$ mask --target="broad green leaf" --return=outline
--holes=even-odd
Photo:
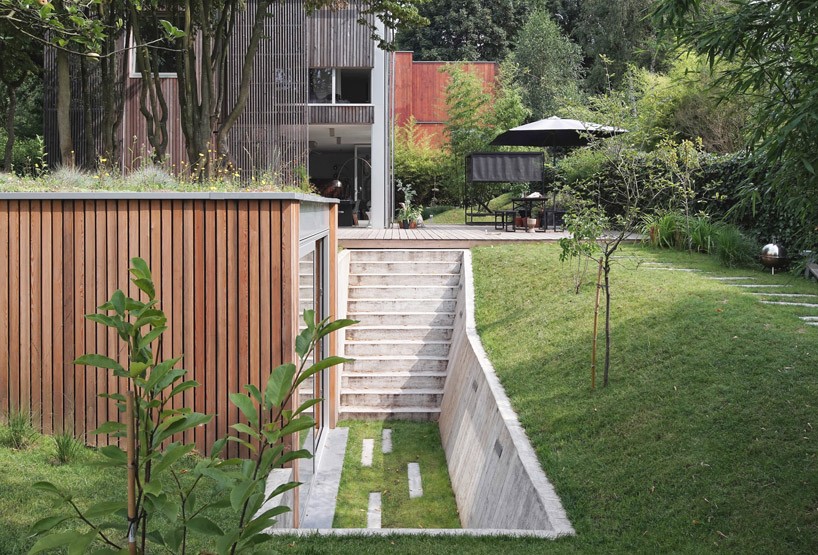
[[[118,401],[122,402],[126,402],[126,398],[125,395],[116,393],[101,393],[97,395],[102,398],[109,398]]]
[[[155,291],[153,283],[150,279],[138,278],[131,281],[151,299],[155,299]]]
[[[94,322],[113,328],[117,328],[117,321],[113,317],[102,314],[89,314],[85,315],[85,319]]]
[[[238,437],[234,436],[230,436],[225,439],[231,442],[237,443],[249,449],[253,453],[257,452],[256,447],[247,441]]]
[[[135,257],[130,260],[132,266],[129,270],[133,275],[139,278],[149,279],[151,274],[150,275],[150,270],[145,260],[139,257]]]
[[[358,323],[360,321],[348,319],[339,319],[319,329],[318,332],[317,338],[321,338],[333,332],[338,330]]]
[[[117,446],[113,445],[109,445],[99,449],[99,452],[104,456],[119,464],[123,465],[127,465],[127,455],[122,449]]]
[[[34,483],[31,487],[36,490],[45,493],[63,498],[65,497],[62,491],[58,489],[55,485],[49,482],[45,481],[39,481]]]
[[[308,378],[318,372],[333,366],[344,363],[350,362],[354,359],[350,359],[336,356],[333,356],[322,359],[305,370],[297,379],[295,385],[299,385]]]
[[[157,475],[169,467],[174,463],[189,453],[194,449],[195,444],[191,444],[185,445],[177,443],[173,443],[165,449],[160,461],[152,467],[153,473]]]
[[[154,447],[160,445],[162,441],[175,434],[208,423],[212,419],[212,415],[207,415],[199,413],[193,413],[183,416],[182,419],[175,422],[165,430],[155,436],[154,441]]]
[[[160,495],[162,491],[162,487],[161,483],[157,480],[156,481],[152,480],[146,484],[143,484],[143,491],[144,493],[152,496],[156,496]]]
[[[230,501],[232,508],[236,511],[238,511],[250,495],[253,488],[257,483],[253,480],[244,480],[233,486],[230,492]]]
[[[40,538],[32,547],[29,551],[29,555],[33,555],[68,545],[76,538],[77,534],[76,532],[63,532],[61,533],[51,534]]]
[[[281,466],[276,464],[276,460],[280,455],[283,451],[284,446],[281,444],[279,444],[269,448],[263,453],[261,461],[261,468],[266,471],[273,466]]]
[[[250,393],[250,394],[253,399],[260,405],[262,404],[262,398],[260,390],[256,386],[252,384],[248,384],[243,387]]]
[[[312,309],[305,309],[302,315],[302,318],[306,325],[307,329],[311,330],[315,328],[315,311]]]
[[[240,433],[243,433],[249,435],[254,438],[260,440],[261,436],[257,431],[243,423],[237,423],[230,426]]]
[[[165,533],[165,538],[166,545],[170,550],[171,552],[175,553],[179,552],[182,540],[184,537],[184,528],[181,527]]]
[[[239,532],[234,530],[227,534],[223,536],[217,540],[216,549],[218,553],[225,553],[229,552],[231,547],[234,543],[238,541],[239,537]]]
[[[246,540],[272,526],[276,522],[274,517],[290,511],[290,508],[286,506],[279,506],[266,511],[251,521],[245,528],[241,536],[242,540]]]
[[[282,365],[275,369],[271,374],[268,380],[265,390],[265,408],[269,409],[273,407],[281,406],[293,383],[293,378],[296,371],[295,365],[290,363]]]
[[[268,501],[280,495],[297,487],[302,484],[299,482],[292,481],[280,485],[267,495],[265,501]]]
[[[296,411],[292,413],[295,416],[302,413],[312,407],[322,402],[324,400],[321,398],[314,398],[308,400],[298,407]]]
[[[111,305],[115,311],[120,317],[124,316],[125,310],[125,296],[123,292],[118,289],[112,295],[110,301]]]
[[[175,357],[175,358],[164,361],[158,364],[152,368],[147,382],[146,389],[153,390],[157,388],[160,390],[165,388],[159,387],[159,383],[163,380],[172,367],[182,358],[180,357]]]
[[[39,534],[50,530],[59,524],[65,521],[76,517],[64,515],[54,515],[39,520],[32,525],[29,531],[33,535]]]
[[[311,331],[307,329],[297,336],[295,342],[295,349],[297,354],[302,358],[306,355],[309,350],[311,342]]]
[[[188,390],[199,386],[201,384],[195,380],[188,380],[176,386],[171,390],[170,397],[172,397],[178,394]]]
[[[74,360],[74,364],[77,365],[89,366],[103,368],[117,370],[124,372],[124,368],[116,361],[108,357],[97,354],[87,354],[79,357]]]
[[[299,450],[291,451],[284,454],[277,462],[280,466],[292,460],[303,459],[309,459],[313,456],[311,452],[305,449],[301,449]]]
[[[314,421],[312,417],[308,416],[302,416],[292,420],[285,426],[281,429],[281,434],[284,435],[296,433],[302,430],[306,430],[314,426]]]
[[[137,346],[139,350],[146,348],[154,341],[158,338],[167,330],[167,326],[160,326],[154,328],[140,339]]]
[[[224,533],[218,525],[208,518],[201,516],[197,516],[187,521],[186,523],[189,529],[195,532],[208,535],[215,535],[222,536]]]
[[[258,409],[251,399],[247,396],[239,393],[231,393],[229,397],[231,401],[236,407],[240,409],[251,425],[255,428],[259,428],[259,413]]]
[[[97,534],[95,530],[93,530],[85,534],[79,535],[75,534],[75,539],[68,544],[68,555],[84,555],[86,551],[95,538]]]
[[[126,509],[127,505],[125,500],[119,501],[108,501],[95,504],[85,510],[84,515],[90,519],[107,515],[121,509]]]
[[[139,377],[143,377],[145,372],[149,366],[147,363],[141,362],[132,362],[130,365],[129,376],[133,378]]]
[[[89,433],[96,435],[109,434],[121,432],[126,432],[126,425],[123,423],[108,421],[99,427]]]

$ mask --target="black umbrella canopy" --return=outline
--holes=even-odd
[[[537,147],[586,146],[592,138],[604,138],[628,132],[625,129],[552,116],[547,118],[513,128],[497,136],[490,144],[500,146],[533,146]]]

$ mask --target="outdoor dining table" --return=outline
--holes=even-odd
[[[549,206],[549,198],[544,195],[539,197],[521,197],[512,199],[512,211],[515,216],[523,216],[527,218],[533,214],[534,208],[539,206],[541,217],[541,229],[546,231],[550,225],[555,232],[557,229],[557,225],[562,225],[562,217],[566,212],[563,210],[558,210]],[[518,227],[512,218],[511,225],[514,232]],[[521,229],[526,229],[526,226],[522,226]]]

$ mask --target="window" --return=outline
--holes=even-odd
[[[371,104],[371,69],[333,68],[314,68],[309,70],[309,102],[315,104]]]
[[[143,42],[149,45],[148,52],[151,57],[151,62],[155,69],[157,67],[161,77],[176,77],[176,62],[178,47],[173,39],[168,38],[164,31],[161,27],[155,27],[144,25],[141,30]],[[141,77],[141,65],[137,49],[132,47],[135,46],[133,37],[131,37],[131,77]]]

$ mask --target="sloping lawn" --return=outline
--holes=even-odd
[[[818,355],[818,328],[805,325],[797,316],[818,313],[815,309],[761,305],[757,297],[699,273],[657,271],[636,263],[636,259],[671,262],[678,267],[694,267],[719,275],[754,275],[757,283],[789,284],[787,291],[818,294],[818,285],[788,276],[722,268],[705,256],[629,247],[613,272],[613,350],[610,386],[590,391],[590,347],[594,286],[588,283],[574,296],[569,266],[560,264],[556,245],[522,245],[474,249],[478,327],[485,346],[578,535],[553,542],[527,539],[402,537],[368,538],[282,538],[275,543],[285,553],[492,553],[815,553],[818,549]],[[5,530],[15,503],[3,503],[0,507],[0,551]],[[24,488],[34,476],[14,482],[18,504],[29,498]],[[0,499],[7,496],[9,473],[5,467]]]

